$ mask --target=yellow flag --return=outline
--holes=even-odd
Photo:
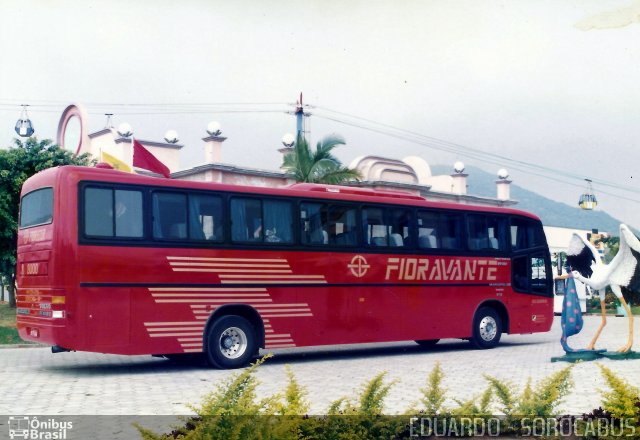
[[[101,160],[111,165],[114,169],[127,172],[133,172],[131,167],[121,160],[103,151],[101,155],[102,156]]]

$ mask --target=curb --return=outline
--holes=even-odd
[[[23,348],[42,348],[47,347],[46,345],[36,344],[3,344],[1,345],[0,346],[0,350],[4,349]]]

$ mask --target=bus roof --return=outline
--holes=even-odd
[[[197,181],[167,179],[128,173],[112,169],[77,166],[60,166],[41,171],[27,180],[22,189],[22,195],[44,186],[54,186],[56,181],[60,182],[69,181],[96,181],[116,183],[185,189],[195,189],[252,194],[333,200],[356,201],[364,203],[383,203],[419,207],[488,212],[525,216],[533,219],[540,220],[537,216],[528,212],[512,208],[472,205],[438,201],[431,201],[424,197],[401,191],[378,190],[367,188],[333,185],[302,183],[298,183],[283,187],[261,187]]]

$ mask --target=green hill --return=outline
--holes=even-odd
[[[537,215],[541,218],[544,225],[588,230],[597,229],[602,232],[609,232],[617,235],[621,222],[603,211],[594,211],[586,212],[578,207],[573,207],[566,204],[554,201],[534,192],[513,184],[511,184],[511,198],[519,201],[515,208],[531,212]],[[469,194],[490,197],[496,197],[496,176],[476,167],[467,167],[465,172],[469,174],[468,180]],[[451,173],[451,166],[436,165],[431,168],[434,175]]]

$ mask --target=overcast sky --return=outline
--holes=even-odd
[[[59,116],[67,104],[78,102],[88,107],[92,132],[105,126],[104,112],[115,113],[114,124],[129,122],[138,138],[160,141],[168,128],[178,131],[183,148],[181,167],[192,167],[204,159],[202,138],[208,121],[219,120],[227,140],[224,144],[223,161],[258,168],[277,169],[280,163],[279,147],[282,134],[295,131],[295,117],[286,113],[301,91],[310,107],[307,122],[312,142],[331,132],[343,135],[347,143],[337,154],[346,163],[366,153],[399,158],[419,154],[431,164],[453,164],[457,159],[494,173],[503,166],[509,170],[514,183],[575,206],[584,187],[581,177],[636,190],[628,191],[600,184],[593,185],[602,209],[636,227],[640,227],[640,150],[638,140],[640,133],[640,2],[629,0],[556,1],[177,1],[70,1],[0,0],[0,54],[0,146],[10,145],[21,102],[31,104],[29,113],[40,138],[55,138]],[[465,152],[466,147],[503,157],[488,158]],[[457,144],[453,153],[442,150],[437,139]],[[410,132],[434,138],[411,142]],[[510,159],[541,166],[536,172]],[[577,177],[571,180],[548,169],[559,170]],[[406,130],[390,137],[388,126]]]

